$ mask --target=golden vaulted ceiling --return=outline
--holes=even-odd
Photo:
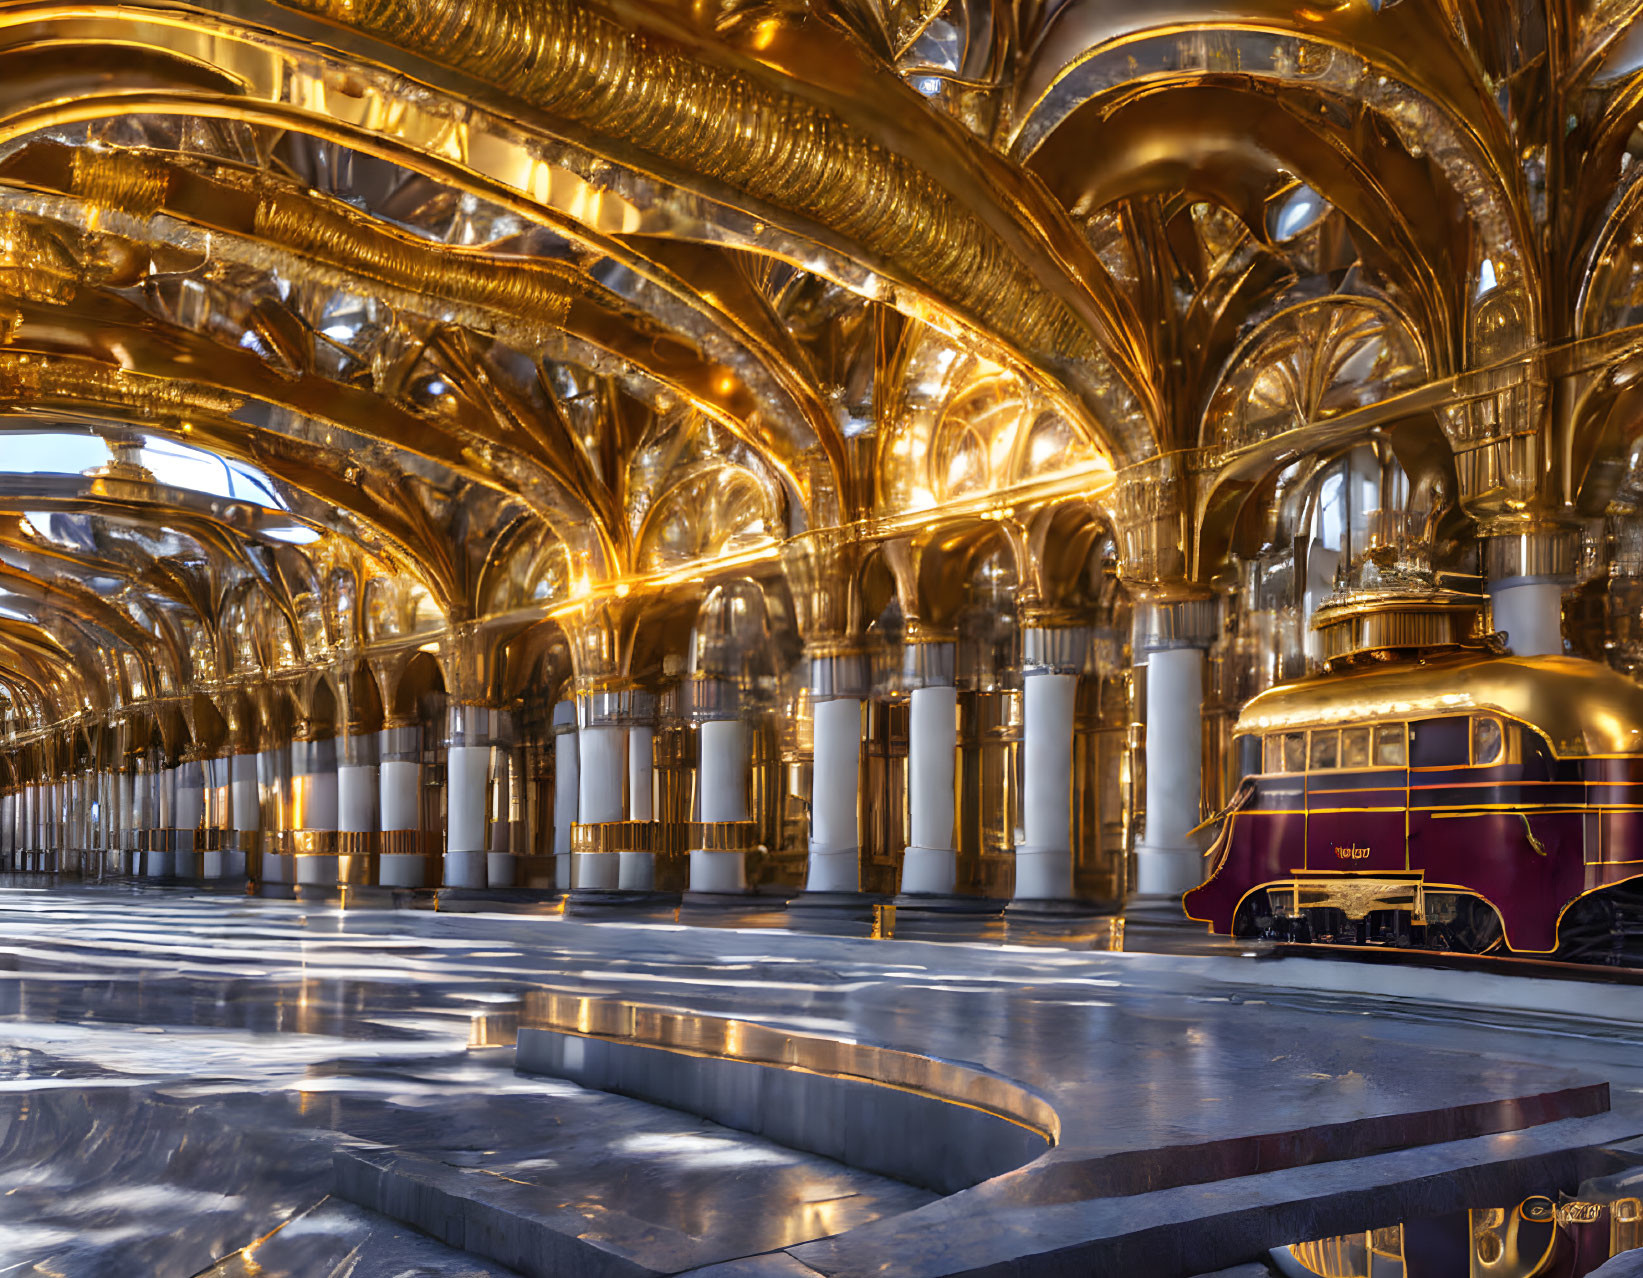
[[[985,537],[1004,539],[1027,612],[1076,610],[1104,553],[1134,598],[1190,600],[1237,587],[1238,565],[1293,537],[1297,484],[1332,458],[1369,443],[1398,464],[1426,505],[1484,538],[1576,534],[1643,495],[1633,458],[1643,355],[1643,3],[1531,0],[1165,0],[233,0],[58,4],[0,0],[0,725],[12,737],[164,703],[196,716],[207,693],[238,732],[259,688],[322,668],[375,669],[388,689],[417,652],[437,654],[451,695],[477,701],[515,694],[553,645],[579,677],[646,676],[645,617],[688,623],[705,586],[728,574],[782,577],[803,639],[846,638],[862,624],[861,564],[879,556],[910,624],[950,621],[952,587]]]

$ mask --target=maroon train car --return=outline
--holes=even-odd
[[[1250,701],[1235,728],[1235,760],[1244,780],[1208,855],[1211,873],[1184,901],[1187,914],[1219,933],[1319,941],[1405,944],[1478,952],[1500,949],[1597,961],[1632,962],[1643,929],[1643,688],[1598,663],[1567,657],[1520,658],[1475,651],[1366,666],[1274,687]]]

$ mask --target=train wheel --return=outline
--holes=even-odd
[[[1565,913],[1559,928],[1557,958],[1566,961],[1634,967],[1643,965],[1643,889],[1635,884],[1626,884],[1581,898]]]
[[[1234,919],[1232,934],[1235,938],[1307,943],[1312,940],[1311,929],[1306,918],[1295,919],[1276,914],[1273,910],[1266,890],[1262,889],[1250,894],[1240,905]]]
[[[1456,907],[1453,919],[1440,923],[1429,923],[1425,930],[1425,948],[1457,953],[1484,955],[1499,950],[1503,943],[1503,933],[1498,915],[1492,907],[1476,897],[1461,895],[1456,898]]]

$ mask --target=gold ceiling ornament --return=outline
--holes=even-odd
[[[77,402],[87,407],[123,409],[141,418],[186,419],[190,414],[228,417],[244,405],[243,397],[200,384],[165,376],[152,376],[82,360],[66,360],[45,355],[0,351],[0,402],[26,407],[48,402],[64,405]]]
[[[352,275],[433,297],[530,318],[533,322],[553,326],[562,325],[577,291],[575,273],[570,269],[450,248],[435,254],[406,234],[391,232],[376,219],[279,191],[258,198],[252,231],[296,254],[329,262]]]
[[[1036,285],[1002,244],[959,199],[905,157],[852,131],[844,120],[798,97],[728,70],[571,0],[545,0],[526,9],[498,0],[459,3],[454,0],[293,0],[291,6],[329,18],[484,80],[547,113],[622,140],[788,211],[812,217],[889,260],[911,263],[931,291],[994,319],[994,328],[1026,349],[1041,349],[1060,357],[1083,355],[1090,344],[1082,322],[1057,298]]]
[[[984,151],[959,143],[932,113],[925,141],[933,151],[928,166],[882,139],[901,134],[885,117],[864,128],[861,114],[925,111],[918,98],[899,86],[875,82],[858,112],[835,96],[801,91],[802,81],[772,74],[776,56],[802,57],[811,28],[795,36],[777,16],[757,26],[746,50],[730,50],[661,11],[615,6],[608,12],[577,0],[547,0],[525,12],[502,1],[292,0],[289,7],[314,13],[492,85],[547,117],[660,159],[684,173],[720,182],[738,195],[825,229],[946,304],[986,339],[1001,340],[1039,366],[1094,362],[1142,405],[1149,395],[1126,302],[1051,203]],[[820,39],[816,51],[854,58],[848,44]]]
[[[11,209],[0,209],[0,297],[10,297],[37,302],[62,302],[71,298],[80,282],[82,267],[73,249],[48,222]]]
[[[70,171],[69,190],[75,195],[102,208],[118,211],[139,218],[150,218],[163,206],[168,190],[168,168],[140,154],[122,151],[73,148],[69,154]]]
[[[1330,468],[1366,449],[1389,475],[1374,497],[1446,545],[1482,531],[1486,572],[1546,542],[1562,576],[1638,505],[1639,368],[1643,78],[1629,62],[1636,6],[1245,3],[948,5],[921,0],[644,4],[634,0],[310,0],[61,6],[21,2],[0,14],[0,330],[0,430],[89,432],[254,468],[269,496],[194,494],[116,463],[92,476],[6,474],[5,510],[94,515],[97,545],[0,535],[39,579],[108,580],[142,629],[52,646],[21,630],[0,665],[73,667],[29,713],[79,713],[84,688],[149,644],[176,650],[166,669],[126,676],[122,699],[310,674],[362,649],[385,668],[425,645],[464,646],[463,696],[552,684],[573,661],[590,677],[659,679],[635,633],[733,575],[791,597],[801,637],[854,643],[875,624],[891,576],[909,627],[954,628],[981,560],[1011,560],[989,578],[1040,619],[1085,613],[1105,554],[1133,595],[1169,602],[1231,592],[1244,615],[1300,610]],[[544,665],[507,671],[515,645]]]

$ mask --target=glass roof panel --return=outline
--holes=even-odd
[[[0,474],[78,474],[110,462],[108,445],[99,437],[81,432],[46,431],[0,431]]]

